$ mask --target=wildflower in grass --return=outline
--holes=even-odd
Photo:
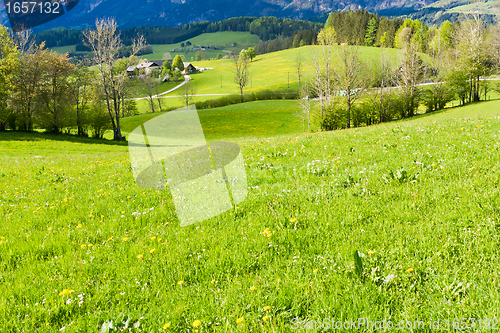
[[[243,323],[244,319],[245,318],[241,317],[236,320],[237,324],[239,324]]]
[[[192,325],[193,325],[194,328],[196,328],[200,326],[201,325],[201,321],[199,320],[195,320]]]
[[[113,238],[113,236],[112,236],[108,238],[107,241],[111,241]]]
[[[183,280],[179,280],[181,281],[177,281],[179,282],[176,284],[181,285],[185,282]]]
[[[125,242],[129,240],[129,238],[128,237],[124,237],[122,240]]]
[[[266,321],[269,319],[269,315],[268,317],[267,315],[262,318],[265,322]]]
[[[313,273],[314,271],[315,275],[318,271],[318,269],[314,269]]]
[[[374,253],[374,251],[368,251],[369,256],[370,255],[373,255]]]
[[[92,247],[94,245],[92,244],[88,244],[88,247]]]
[[[212,282],[211,283],[213,284],[217,281],[214,279],[210,281]]]
[[[79,229],[83,227],[83,225],[82,224],[78,224],[76,228]]]
[[[136,257],[139,259],[143,259],[143,255],[141,254],[140,254]]]
[[[253,286],[249,288],[251,289],[249,290],[253,291],[257,288],[254,286]]]
[[[167,324],[166,322],[163,326],[164,331],[165,330],[170,328],[171,324],[169,321]]]
[[[295,218],[291,218],[290,221],[292,223],[294,223],[298,220]]]
[[[410,268],[406,271],[409,273],[413,272],[415,270],[412,268]]]
[[[157,250],[153,248],[153,249],[150,250],[151,255],[152,254]]]
[[[269,228],[267,228],[261,232],[260,233],[260,234],[265,236],[266,237],[271,237],[273,233],[271,232]]]
[[[271,308],[271,306],[266,306],[263,308],[265,311],[269,311]]]
[[[82,244],[81,247],[83,250],[86,246],[86,244]]]
[[[66,289],[65,289],[59,293],[59,296],[63,296],[68,295],[74,292],[74,290]]]
[[[152,242],[153,241],[157,238],[153,236],[154,237],[151,237]]]

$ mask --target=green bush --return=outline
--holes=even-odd
[[[243,103],[261,100],[291,99],[296,99],[298,95],[296,91],[275,91],[265,90],[254,93],[243,94]],[[230,95],[214,99],[205,101],[197,102],[195,104],[197,109],[203,109],[216,108],[236,104],[241,103],[241,95]]]

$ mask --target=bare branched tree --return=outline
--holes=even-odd
[[[182,87],[182,96],[183,102],[187,107],[193,99],[193,97],[195,93],[195,86],[192,82],[191,79],[188,79]]]
[[[348,129],[351,124],[351,110],[352,106],[359,98],[369,86],[371,81],[368,74],[368,65],[360,59],[358,46],[348,46],[346,45],[339,48],[335,70],[335,74],[337,85],[345,99],[347,109],[346,112],[346,125]]]
[[[311,73],[310,81],[314,91],[319,98],[320,102],[320,110],[321,118],[324,118],[324,109],[334,105],[334,97],[333,62],[333,47],[336,37],[336,31],[331,27],[321,30],[317,38],[319,45],[318,47],[312,47],[310,50],[311,64],[312,68],[309,68],[309,73]]]
[[[84,35],[87,40],[86,45],[93,51],[93,61],[97,65],[100,76],[100,81],[104,95],[108,113],[111,119],[114,137],[114,140],[123,140],[120,125],[120,110],[122,98],[124,91],[124,83],[128,78],[125,70],[131,62],[132,56],[136,55],[139,50],[143,48],[145,44],[145,40],[142,35],[133,41],[133,48],[131,56],[119,65],[117,61],[118,52],[122,45],[119,33],[117,31],[117,24],[115,19],[96,19],[96,28],[84,31]]]
[[[303,60],[301,55],[300,53],[296,56],[295,65],[295,69],[297,70],[298,80],[298,87],[299,93],[301,90],[301,77],[303,74],[302,75]]]
[[[305,125],[307,120],[307,128],[309,132],[311,129],[311,103],[309,86],[308,85],[304,85],[299,94],[299,98],[298,101],[301,108],[299,111],[299,116],[302,120],[303,130],[304,133],[306,129]]]
[[[32,38],[31,37],[32,32],[31,29],[27,29],[16,33],[14,38],[16,42],[19,52],[22,54],[26,53],[34,47],[34,42]]]
[[[472,17],[465,17],[467,20],[462,23],[454,36],[456,48],[457,64],[459,69],[467,73],[470,85],[468,97],[470,102],[474,101],[479,101],[480,97],[480,81],[481,77],[487,74],[490,66],[489,61],[489,56],[485,42],[484,25],[478,14],[473,14]]]
[[[401,111],[403,119],[404,118],[413,116],[418,107],[421,90],[418,86],[422,79],[423,75],[423,68],[422,61],[418,53],[419,47],[417,41],[412,40],[403,46],[403,52],[401,56],[401,66],[399,76],[399,84],[404,105]]]

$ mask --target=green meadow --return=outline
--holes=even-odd
[[[220,52],[223,56],[228,54],[222,50],[238,52],[243,48],[255,45],[259,41],[259,37],[248,32],[237,32],[225,31],[227,32],[205,33],[184,41],[183,43],[190,41],[193,46],[210,46],[214,45],[222,49],[219,50],[207,50],[203,51],[203,57],[208,59],[216,57]],[[197,50],[192,50],[192,46],[181,48],[181,42],[174,44],[152,44],[154,52],[153,54],[144,55],[149,60],[162,60],[165,53],[169,52],[172,58],[179,54],[184,55],[186,62],[194,61]],[[234,47],[231,44],[236,43]],[[170,51],[175,50],[175,52]]]
[[[382,125],[331,132],[301,133],[301,124],[293,113],[292,101],[253,102],[262,104],[199,111],[208,140],[229,140],[239,143],[245,160],[249,191],[246,200],[233,209],[212,219],[180,228],[169,191],[139,189],[132,176],[127,145],[104,140],[82,139],[71,136],[15,132],[0,133],[0,302],[0,332],[119,332],[130,326],[132,332],[290,332],[297,321],[349,320],[424,321],[429,332],[429,321],[473,318],[484,323],[500,314],[499,171],[500,150],[500,101],[496,100]],[[152,115],[124,118],[123,126],[131,130]],[[456,331],[479,331],[477,327]]]
[[[244,91],[253,92],[261,90],[283,90],[292,89],[296,91],[298,88],[298,75],[296,67],[296,60],[299,55],[302,59],[301,80],[307,80],[308,70],[307,63],[310,63],[310,57],[311,49],[316,46],[307,46],[299,48],[290,49],[256,56],[249,66],[249,70],[251,79]],[[196,92],[200,94],[212,94],[221,93],[234,94],[239,93],[237,85],[234,82],[234,75],[233,71],[234,63],[234,59],[222,59],[194,62],[193,64],[198,67],[205,67],[214,69],[191,75],[197,85]],[[381,48],[365,47],[360,47],[360,54],[362,59],[374,64],[379,61],[383,51]],[[389,59],[396,61],[400,51],[396,49],[386,49]],[[342,46],[333,47],[334,52]]]

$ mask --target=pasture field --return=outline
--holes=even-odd
[[[232,141],[242,138],[254,137],[255,138],[262,138],[297,133],[302,131],[301,120],[296,116],[299,106],[297,102],[293,100],[270,100],[268,101],[258,101],[247,103],[237,104],[219,108],[198,110],[201,124],[204,130],[205,135],[208,140],[227,139]],[[149,113],[136,116],[123,118],[121,121],[121,128],[124,133],[129,133],[145,122],[164,113]],[[113,133],[109,133],[111,139]]]
[[[249,68],[251,79],[245,91],[253,92],[266,89],[273,90],[282,90],[291,89],[296,91],[298,88],[298,74],[296,68],[296,62],[297,56],[302,56],[302,82],[307,79],[308,63],[310,63],[310,51],[315,46],[305,46],[300,48],[289,49],[257,56],[250,65]],[[233,70],[234,64],[234,59],[223,59],[219,60],[214,60],[195,62],[193,64],[198,67],[206,67],[214,69],[191,75],[197,85],[197,93],[203,94],[220,93],[224,93],[235,94],[239,93],[238,87],[234,82],[234,74]],[[361,58],[365,60],[375,62],[379,60],[383,51],[381,48],[367,47],[360,47]],[[386,49],[389,59],[396,61],[400,50],[394,49]],[[336,49],[341,47],[339,46],[333,48]]]
[[[259,41],[259,37],[248,32],[236,32],[226,31],[228,32],[205,33],[187,40],[183,41],[184,43],[188,41],[197,46],[209,46],[213,45],[223,48],[220,50],[205,50],[203,53],[205,58],[215,58],[218,54],[227,55],[223,50],[226,50],[238,53],[243,48],[255,45]],[[172,58],[179,54],[183,54],[185,57],[185,62],[192,62],[197,51],[192,49],[192,47],[186,47],[181,50],[181,42],[174,44],[152,44],[154,52],[153,54],[144,55],[149,60],[163,60],[163,54],[169,52]],[[237,43],[235,47],[232,46],[233,43]],[[175,53],[170,51],[176,49]]]
[[[293,322],[331,318],[337,321],[362,319],[400,321],[430,321],[463,318],[489,319],[500,316],[500,222],[499,218],[500,196],[500,101],[492,101],[398,122],[341,131],[283,135],[272,138],[237,138],[245,159],[249,190],[247,199],[232,210],[204,222],[180,228],[169,191],[143,190],[134,184],[126,143],[29,133],[0,132],[0,318],[0,332],[117,332],[134,325],[131,332],[291,332]],[[233,130],[222,126],[218,136],[234,140]],[[214,117],[214,122],[230,117],[230,109]],[[210,132],[217,127],[208,121]]]

